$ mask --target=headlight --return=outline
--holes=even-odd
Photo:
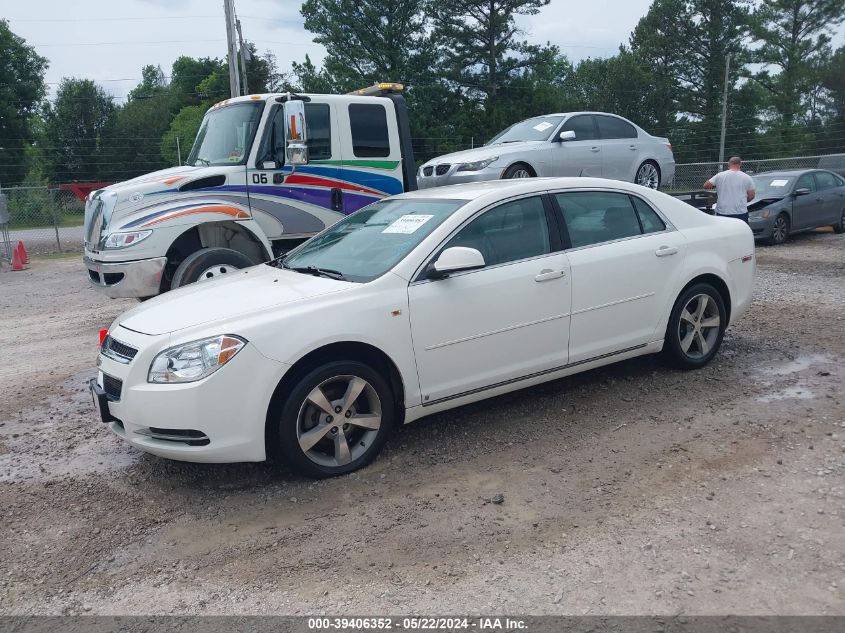
[[[210,375],[234,357],[245,345],[246,341],[238,337],[230,335],[223,335],[188,343],[165,350],[156,356],[151,365],[148,376],[148,383],[183,383],[197,381]]]
[[[749,213],[749,218],[760,219],[767,219],[770,215],[770,209],[765,209],[763,210],[753,211]]]
[[[118,249],[133,245],[147,238],[152,234],[153,230],[144,230],[142,231],[115,233],[109,234],[104,241],[103,246],[104,249]]]
[[[457,171],[478,171],[487,167],[498,159],[498,156],[495,156],[472,162],[466,163],[462,163],[459,167]]]

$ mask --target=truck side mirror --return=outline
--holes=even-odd
[[[287,164],[293,166],[308,164],[307,136],[304,101],[299,100],[289,100],[284,103],[285,154]]]

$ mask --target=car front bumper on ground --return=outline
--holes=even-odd
[[[480,182],[500,179],[505,168],[501,166],[489,166],[484,169],[476,171],[459,171],[460,164],[451,164],[445,172],[441,174],[437,174],[437,167],[433,168],[429,176],[425,175],[425,167],[418,173],[418,188],[422,189],[463,183]]]
[[[110,336],[127,346],[140,348],[137,354],[128,364],[100,355],[98,360],[99,374],[90,386],[98,420],[107,424],[112,432],[138,449],[166,458],[184,461],[214,463],[261,461],[266,458],[265,428],[269,403],[277,385],[288,366],[265,357],[249,343],[225,365],[206,378],[195,382],[174,384],[153,384],[146,381],[152,358],[169,344],[170,337],[149,337],[120,328]],[[147,340],[148,348],[144,350],[142,338]]]
[[[83,261],[88,271],[90,285],[96,290],[111,298],[140,298],[154,296],[159,294],[162,275],[168,259],[163,257],[124,262],[101,262],[85,256]]]

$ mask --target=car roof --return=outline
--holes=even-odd
[[[542,192],[553,189],[571,189],[587,187],[632,192],[644,189],[640,185],[607,179],[579,177],[554,177],[550,178],[538,178],[488,181],[452,185],[423,189],[400,194],[395,198],[434,199],[449,199],[472,200],[489,197],[496,200],[518,195]]]

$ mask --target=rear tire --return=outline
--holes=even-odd
[[[661,176],[660,169],[656,162],[649,160],[642,163],[638,168],[636,173],[634,183],[653,189],[659,189],[661,182]]]
[[[378,372],[368,365],[357,361],[333,361],[313,369],[299,379],[277,411],[270,413],[270,424],[276,425],[267,436],[275,444],[268,448],[300,473],[311,477],[324,478],[345,474],[366,466],[379,454],[386,441],[395,419],[395,399],[388,381]]]
[[[238,270],[256,265],[251,259],[239,252],[231,249],[216,248],[203,248],[191,254],[180,263],[175,272],[171,284],[171,288],[178,288],[199,281],[214,278]]]
[[[833,229],[835,233],[840,234],[845,233],[845,209],[844,207],[841,213],[840,218],[838,223],[833,225]]]
[[[535,176],[535,174],[531,167],[524,163],[516,163],[508,167],[502,177],[504,179],[515,179],[530,178]]]
[[[681,369],[699,369],[711,361],[720,348],[727,322],[727,315],[723,299],[718,291],[709,283],[698,283],[685,290],[677,299],[670,315],[664,341],[663,356],[670,364]]]
[[[784,243],[788,240],[790,228],[790,220],[786,213],[781,213],[775,218],[772,230],[772,236],[766,241],[770,245],[779,245]]]

